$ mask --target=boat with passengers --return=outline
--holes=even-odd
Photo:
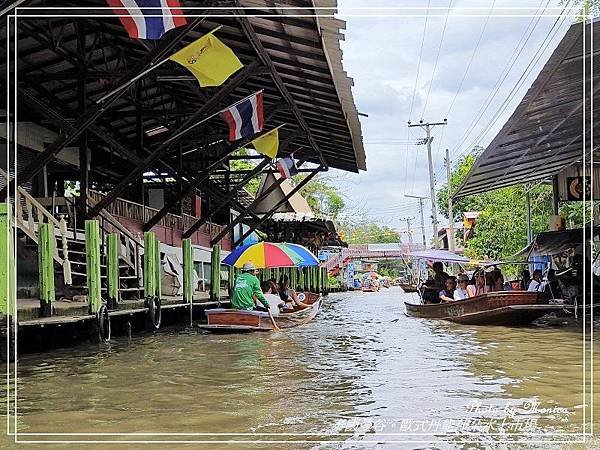
[[[219,308],[205,310],[207,320],[207,324],[199,325],[199,328],[213,332],[272,331],[276,330],[275,323],[279,329],[283,329],[290,328],[310,322],[317,314],[321,308],[322,296],[315,293],[307,292],[298,294],[302,296],[302,302],[308,305],[308,307],[294,306],[293,310],[280,312],[278,315],[274,315],[270,318],[268,312],[252,310],[242,310]]]
[[[459,323],[477,325],[526,325],[547,314],[553,312],[561,311],[563,307],[562,302],[553,301],[552,296],[544,292],[531,292],[521,288],[516,282],[509,283],[508,290],[499,290],[493,291],[485,289],[477,295],[459,300],[432,302],[427,300],[423,283],[419,292],[421,303],[405,302],[406,314],[413,317],[446,320]],[[464,257],[445,250],[424,250],[412,252],[409,257],[416,260],[425,260],[429,262],[439,262],[458,265],[460,271],[464,273],[464,267],[468,264],[476,264],[485,275],[487,269],[497,270],[498,266],[507,263],[495,262],[475,262]]]

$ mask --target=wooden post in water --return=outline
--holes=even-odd
[[[154,246],[155,268],[155,275],[156,292],[155,294],[160,300],[162,291],[161,286],[162,282],[161,278],[162,268],[160,246],[160,241],[154,236]]]
[[[156,239],[153,232],[145,232],[144,235],[144,293],[145,297],[148,298],[156,295],[157,291],[156,280],[156,258],[155,253]]]
[[[101,293],[100,236],[99,222],[96,220],[85,220],[85,236],[86,258],[86,275],[88,294],[88,310],[90,314],[96,314],[102,304]]]
[[[15,278],[14,272],[16,269],[14,257],[14,245],[10,205],[10,203],[0,203],[0,319],[9,317],[14,305],[16,289],[14,284]]]
[[[39,223],[38,253],[39,281],[40,293],[40,315],[43,317],[49,317],[52,315],[53,304],[55,300],[54,267],[55,240],[52,225],[45,223]]]
[[[193,319],[193,296],[194,288],[193,281],[194,279],[193,274],[194,268],[193,253],[191,239],[187,238],[182,240],[183,262],[183,297],[184,303],[189,303],[190,313],[190,326],[192,325]]]
[[[231,300],[231,298],[233,294],[233,290],[235,275],[235,269],[233,266],[229,266],[228,271],[228,296]]]
[[[212,249],[211,258],[211,279],[210,296],[210,300],[213,301],[220,302],[220,251],[221,249],[220,244],[215,244]]]
[[[120,276],[119,263],[119,238],[118,234],[109,234],[107,237],[107,279],[108,289],[107,293],[108,295],[109,309],[115,309],[120,300],[119,295]]]
[[[316,282],[316,292],[320,294],[322,290],[321,281],[321,272],[319,267],[317,266],[313,269],[315,270]]]

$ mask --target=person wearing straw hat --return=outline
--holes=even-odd
[[[232,307],[241,310],[253,310],[257,304],[258,301],[263,304],[266,309],[269,309],[269,304],[262,292],[259,281],[257,277],[258,271],[253,263],[247,261],[242,268],[242,272],[236,279],[233,291],[231,302]]]

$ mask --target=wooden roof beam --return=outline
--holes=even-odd
[[[248,38],[257,54],[265,66],[270,69],[273,80],[277,86],[284,99],[290,107],[300,126],[304,132],[312,148],[318,155],[322,165],[327,168],[328,164],[323,156],[319,147],[313,136],[310,128],[296,104],[294,99],[289,92],[284,82],[279,74],[270,57],[252,26],[247,17],[238,17],[236,18],[241,25],[245,35]]]

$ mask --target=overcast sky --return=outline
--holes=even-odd
[[[447,180],[443,164],[445,148],[449,149],[453,164],[476,144],[486,146],[500,129],[519,102],[575,18],[571,17],[556,19],[562,8],[559,0],[497,0],[492,12],[492,0],[478,1],[454,0],[446,23],[447,9],[431,10],[425,19],[427,10],[394,10],[352,9],[358,7],[423,7],[428,1],[338,0],[339,18],[346,21],[345,40],[342,44],[344,68],[354,80],[354,98],[359,111],[369,115],[361,120],[367,158],[367,171],[357,175],[330,174],[346,195],[346,200],[356,219],[366,218],[406,231],[405,217],[415,217],[413,228],[419,225],[418,200],[405,198],[404,194],[429,195],[426,147],[407,144],[425,135],[420,128],[407,129],[407,120],[438,122],[448,119],[448,125],[434,128],[433,155],[437,186]],[[425,220],[429,239],[431,235],[430,202],[426,201]],[[449,1],[431,0],[431,7],[448,7]],[[519,78],[528,71],[517,90],[511,95]],[[542,11],[548,5],[542,18],[530,17]],[[422,53],[421,46],[426,19],[427,24]],[[460,10],[467,7],[480,7],[476,10]],[[500,17],[519,14],[529,17]],[[440,225],[446,225],[445,219],[439,217]]]

